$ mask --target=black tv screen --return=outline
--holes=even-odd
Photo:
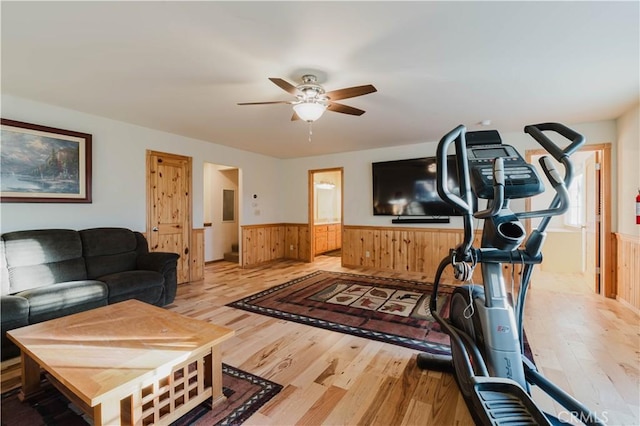
[[[436,188],[436,157],[431,157],[372,163],[373,187],[373,215],[404,216],[455,216],[460,215],[455,209],[441,199]],[[459,196],[459,187],[457,173],[457,166],[453,156],[448,156],[448,189]]]

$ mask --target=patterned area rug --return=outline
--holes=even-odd
[[[223,363],[223,392],[227,399],[217,405],[212,409],[210,400],[204,402],[181,418],[171,426],[196,425],[208,426],[215,425],[240,425],[256,411],[280,391],[283,386],[227,365]],[[44,425],[70,426],[91,424],[90,419],[85,420],[84,416],[60,393],[44,379],[42,385],[46,391],[28,402],[23,403],[18,400],[19,388],[3,393],[1,399],[2,426],[10,426],[27,425],[31,426]]]
[[[331,330],[394,344],[426,352],[441,354],[450,354],[449,337],[440,331],[428,308],[431,295],[432,285],[424,282],[335,272],[318,271],[228,304],[232,307]],[[445,316],[448,297],[455,287],[441,284],[438,304],[441,314]]]

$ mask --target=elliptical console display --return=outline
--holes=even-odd
[[[494,159],[499,157],[503,159],[504,163],[505,187],[505,199],[527,198],[544,192],[544,187],[536,170],[532,165],[527,163],[511,145],[499,144],[467,146],[467,154],[470,171],[471,188],[478,198],[492,199],[494,194],[493,183],[493,165]]]

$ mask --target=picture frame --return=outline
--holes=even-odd
[[[0,202],[5,203],[92,203],[92,134],[83,133],[1,118],[0,122],[1,128],[1,146],[2,154],[0,162]]]

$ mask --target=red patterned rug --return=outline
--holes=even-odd
[[[318,271],[228,304],[228,306],[331,330],[394,344],[426,352],[441,354],[450,354],[449,337],[441,331],[428,309],[433,285],[424,282],[326,271]],[[438,305],[441,315],[446,316],[447,299],[455,287],[441,284]]]
[[[201,404],[175,422],[170,426],[197,425],[208,426],[237,425],[241,424],[282,389],[281,385],[227,365],[223,363],[223,393],[227,398],[212,408],[210,399]],[[3,393],[1,406],[2,426],[21,426],[25,425],[34,426],[46,425],[57,426],[86,426],[93,423],[88,419],[55,388],[44,379],[42,385],[45,391],[26,402],[20,402],[18,398],[19,388]]]

